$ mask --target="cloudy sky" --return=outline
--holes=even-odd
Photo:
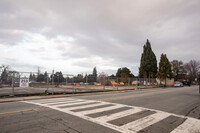
[[[116,73],[116,70],[120,67],[129,67],[133,74],[137,75],[142,51],[147,38],[149,39],[158,61],[162,52],[168,55],[169,60],[177,59],[186,62],[192,59],[199,60],[200,56],[199,52],[200,48],[200,0],[36,0],[0,0],[0,64],[4,64],[8,65],[13,69],[20,71],[37,71],[38,65],[41,70],[51,72],[53,68],[57,71],[61,71],[64,73],[76,74],[81,73],[91,73],[93,68],[96,66],[98,72],[105,72],[108,74]]]

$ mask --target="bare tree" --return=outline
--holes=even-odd
[[[184,65],[182,61],[174,60],[171,62],[172,69],[172,73],[175,80],[175,81],[185,79],[186,77],[186,71],[184,67]]]
[[[196,81],[195,80],[198,76],[198,72],[200,68],[200,62],[195,60],[191,60],[183,66],[185,67],[185,68],[187,72],[189,79],[190,82]]]
[[[106,78],[109,76],[103,72],[101,73],[99,73],[97,80],[98,82],[104,85],[106,84]]]

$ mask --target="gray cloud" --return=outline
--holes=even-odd
[[[28,51],[38,53],[44,52],[45,50],[45,48],[43,47],[36,48],[38,47],[34,48],[28,48]]]
[[[191,0],[193,1],[183,0],[172,1],[164,0],[152,0],[148,1],[142,0],[110,0],[92,1],[94,0],[80,1],[62,0],[58,2],[54,0],[32,1],[20,0],[16,2],[9,0],[2,0],[0,3],[0,29],[0,45],[19,45],[24,39],[27,33],[36,33],[41,34],[50,40],[55,38],[60,35],[64,37],[70,37],[75,40],[69,44],[63,44],[59,41],[55,41],[57,44],[54,49],[59,52],[61,57],[43,57],[43,59],[66,59],[66,58],[79,60],[80,59],[86,59],[90,60],[93,57],[99,57],[106,62],[110,62],[104,64],[93,61],[85,65],[74,62],[73,65],[83,65],[83,67],[92,67],[98,65],[103,66],[118,67],[127,66],[131,68],[133,73],[137,73],[140,59],[142,51],[142,47],[148,37],[159,62],[160,53],[166,53],[170,60],[177,59],[188,61],[191,59],[199,59],[200,57],[198,53],[200,38],[199,39],[200,29],[199,25],[200,21],[200,7],[199,9],[200,1],[198,0]],[[35,48],[35,50],[29,48],[29,51],[40,52],[41,48]]]

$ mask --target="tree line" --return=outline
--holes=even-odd
[[[195,81],[198,77],[198,73],[200,66],[200,62],[195,60],[191,60],[187,63],[183,63],[183,61],[175,60],[174,60],[170,62],[168,58],[167,59],[167,55],[162,53],[160,59],[159,63],[159,67],[157,67],[157,62],[156,57],[151,47],[151,45],[148,39],[147,40],[147,41],[143,48],[143,52],[141,56],[141,58],[139,70],[139,77],[142,78],[149,80],[152,78],[157,78],[155,77],[162,79],[170,78],[174,78],[176,80],[174,81],[185,80],[191,82]]]
[[[96,82],[97,80],[97,70],[95,66],[92,73],[92,74],[87,75],[87,73],[84,77],[82,74],[78,74],[77,76],[69,77],[70,76],[64,77],[64,76],[62,72],[61,71],[59,72],[55,72],[55,74],[48,74],[46,71],[44,74],[42,73],[38,70],[38,71],[37,75],[30,73],[30,76],[29,77],[30,81],[43,82],[52,82],[59,83],[66,82],[77,83],[85,81],[86,82]]]

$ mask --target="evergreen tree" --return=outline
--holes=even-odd
[[[93,75],[96,76],[97,76],[97,71],[95,66],[93,70]]]
[[[116,74],[116,77],[120,77],[120,80],[124,82],[128,82],[128,78],[133,78],[134,76],[131,72],[127,67],[122,67],[124,68],[119,68]]]
[[[92,76],[91,76],[95,83],[97,80],[97,71],[96,67],[94,67]]]
[[[44,75],[44,81],[47,82],[48,76],[47,72],[45,72]]]
[[[145,45],[143,47],[143,52],[141,58],[140,66],[139,71],[139,77],[142,78],[154,78],[157,72],[157,60],[155,55],[153,51],[152,50],[151,45],[148,39],[147,40],[147,41]]]
[[[30,74],[29,79],[31,82],[33,80],[33,76],[31,72]]]
[[[117,70],[116,77],[121,77],[122,69],[123,68],[120,68]]]
[[[4,68],[2,73],[1,74],[1,81],[2,83],[6,83],[8,78],[8,75],[7,68]]]
[[[64,78],[62,72],[56,72],[54,75],[54,82],[60,83],[64,82]]]
[[[32,76],[32,80],[35,81],[36,79],[36,77],[34,73]]]
[[[108,77],[112,78],[117,77],[113,74]]]
[[[0,79],[0,83],[4,83],[2,84],[7,83],[9,82],[9,70],[8,72],[9,66],[3,65],[0,66],[1,75]]]
[[[172,76],[171,64],[170,63],[166,55],[167,54],[161,54],[161,56],[159,64],[159,70],[156,76],[161,79],[165,79],[165,86],[166,84],[166,78],[171,78]]]
[[[37,77],[37,82],[43,82],[44,80],[44,74],[39,74]]]
[[[128,67],[122,67],[124,68],[119,68],[116,74],[116,77],[120,77],[124,76],[129,77],[133,77],[135,76],[131,73],[130,69],[126,68]]]

